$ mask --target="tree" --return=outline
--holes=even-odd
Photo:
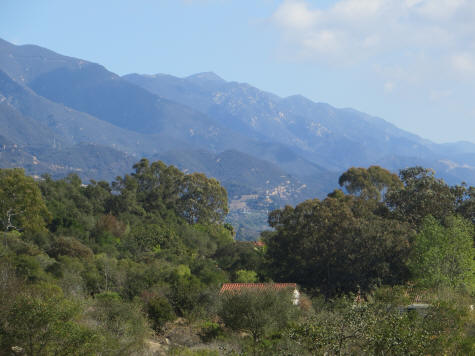
[[[291,281],[329,296],[350,291],[356,291],[359,287],[365,291],[381,283],[394,284],[406,280],[408,276],[406,264],[411,230],[407,224],[394,220],[386,219],[374,213],[375,202],[349,196],[341,198],[327,198],[322,201],[316,199],[303,202],[294,208],[288,206],[283,209],[270,212],[268,224],[276,230],[265,238],[267,248],[268,270],[275,281]]]
[[[456,212],[460,215],[469,220],[475,223],[475,187],[471,186],[469,187],[464,183],[460,184],[462,185],[457,185],[451,188],[453,193],[456,198]]]
[[[444,286],[449,286],[454,288],[462,286],[472,290],[475,286],[475,249],[473,245],[473,240],[474,229],[472,223],[459,217],[450,217],[446,219],[445,226],[441,225],[434,217],[429,216],[424,219],[420,233],[416,237],[413,245],[410,263],[410,267],[414,275],[423,285],[431,287]]]
[[[213,257],[217,262],[219,266],[225,270],[233,273],[239,270],[248,270],[261,271],[262,267],[263,257],[261,252],[253,246],[253,244],[245,242],[232,242],[224,245],[217,250],[216,251]]]
[[[384,196],[385,192],[391,189],[402,188],[402,183],[396,174],[394,174],[385,169],[378,166],[372,166],[367,169],[363,168],[351,168],[342,174],[339,179],[339,185],[346,188],[349,193],[357,195],[367,199],[381,200]]]
[[[208,178],[203,174],[199,173],[194,173],[185,176],[180,200],[180,214],[189,224],[200,223],[222,223],[228,212],[228,205],[227,192],[216,179]]]
[[[438,220],[441,221],[447,216],[455,214],[457,198],[452,189],[441,179],[436,178],[433,170],[420,167],[412,167],[400,171],[400,177],[405,187],[396,188],[389,191],[386,195],[385,201],[387,205],[391,210],[396,218],[411,223],[414,227],[418,227],[426,216],[431,215]]]
[[[257,282],[258,278],[256,272],[251,270],[238,270],[236,273],[235,282],[240,283],[253,283]]]
[[[5,320],[1,321],[0,329],[1,341],[0,354],[11,354],[12,346],[28,355],[90,355],[97,351],[100,344],[98,335],[92,330],[79,324],[77,320],[82,311],[79,304],[65,298],[59,288],[53,285],[41,284],[33,287],[28,290],[17,295],[12,303]]]
[[[168,166],[161,161],[153,162],[151,165],[147,159],[143,159],[132,167],[136,170],[132,175],[137,180],[137,199],[143,206],[146,211],[158,211],[166,209],[174,209],[179,198],[182,189],[181,185],[185,175],[180,170],[173,166]]]
[[[174,166],[168,166],[159,160],[150,164],[147,159],[143,159],[134,165],[135,172],[123,178],[119,177],[112,184],[113,190],[120,193],[111,203],[114,212],[132,212],[154,214],[164,218],[169,212],[173,212],[190,224],[209,224],[222,223],[228,212],[227,192],[218,181],[212,178],[207,178],[204,174],[196,173],[186,175]]]
[[[49,213],[39,189],[33,178],[26,176],[23,169],[13,168],[15,169],[0,169],[0,221],[3,231],[7,231],[14,230],[31,232],[36,231],[44,231],[46,224],[50,217]]]
[[[94,219],[90,219],[94,211],[94,206],[85,193],[87,189],[82,186],[82,182],[77,174],[71,174],[63,179],[55,180],[45,174],[42,179],[38,184],[41,190],[42,194],[53,217],[48,225],[50,231],[76,237],[82,239],[88,237],[88,230],[94,226]]]
[[[145,225],[136,225],[131,231],[129,237],[132,241],[128,245],[129,249],[137,254],[149,251],[159,251],[164,248],[170,248],[176,238],[175,233],[168,226],[162,227],[155,224],[147,224]]]
[[[277,291],[270,288],[262,290],[242,290],[238,292],[226,292],[221,295],[221,305],[218,314],[227,327],[235,331],[241,331],[250,333],[255,343],[256,343],[271,332],[282,329],[291,321],[298,311],[297,307],[292,304],[291,298],[292,294],[289,290]]]

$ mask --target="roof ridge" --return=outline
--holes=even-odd
[[[254,289],[258,290],[267,289],[276,289],[293,288],[297,288],[297,284],[292,282],[280,283],[267,282],[261,283],[223,283],[221,290],[221,292],[226,291],[235,290],[233,291],[244,289]]]

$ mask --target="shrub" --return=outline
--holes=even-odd
[[[92,250],[73,237],[59,237],[52,243],[51,247],[47,251],[50,256],[56,258],[60,256],[66,256],[82,258],[92,258],[93,254]]]
[[[156,331],[160,331],[166,322],[171,321],[175,319],[175,314],[172,306],[169,302],[168,299],[162,296],[152,296],[147,299],[146,305],[146,311],[148,316],[152,323],[152,328]]]
[[[226,326],[233,330],[250,333],[255,343],[262,338],[271,333],[282,329],[293,319],[297,316],[298,308],[292,304],[290,292],[286,290],[282,291],[268,290],[243,290],[238,292],[227,292],[222,294],[221,299],[221,305],[218,314]]]

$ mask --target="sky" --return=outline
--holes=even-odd
[[[281,96],[301,94],[317,102],[325,102],[337,107],[350,107],[384,119],[399,127],[436,142],[475,141],[475,0],[129,0],[0,0],[0,37],[16,44],[36,44],[63,54],[99,63],[117,74],[139,73],[144,74],[165,73],[182,77],[211,70],[227,80],[244,82]]]

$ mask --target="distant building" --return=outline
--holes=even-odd
[[[242,291],[256,291],[273,290],[277,291],[286,290],[292,290],[292,302],[294,305],[298,305],[300,301],[300,293],[296,283],[224,283],[219,293],[234,292],[238,293]]]

